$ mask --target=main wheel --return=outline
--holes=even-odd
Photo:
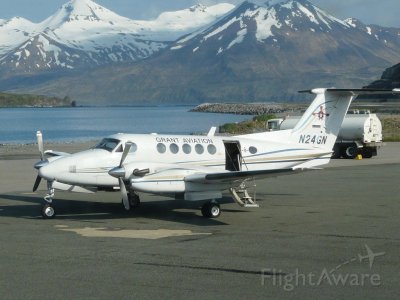
[[[41,212],[43,218],[46,219],[51,219],[55,217],[55,211],[52,205],[47,203],[48,204],[43,205]]]
[[[128,193],[129,208],[128,211],[129,211],[136,208],[140,206],[140,198],[136,193],[132,192]],[[121,200],[122,205],[124,208],[124,210],[128,210],[125,207],[123,200],[122,198]]]
[[[131,209],[132,208],[137,208],[140,204],[140,199],[139,195],[138,195],[134,192],[130,192],[132,193],[128,193],[128,197]]]
[[[201,210],[204,217],[211,218],[215,218],[219,217],[221,213],[220,206],[218,203],[214,202],[208,202],[203,205]]]

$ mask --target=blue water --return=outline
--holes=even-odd
[[[217,126],[227,122],[237,122],[250,118],[250,116],[187,112],[193,107],[183,106],[169,107],[88,107],[66,108],[10,108],[0,109],[0,144],[32,143],[36,141],[36,131],[41,130],[46,141],[58,142],[81,141],[96,139],[119,132],[130,133],[154,133],[188,134],[196,132],[207,132],[211,126]]]

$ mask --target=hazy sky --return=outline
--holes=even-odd
[[[376,24],[400,28],[400,4],[399,0],[311,0],[311,2],[342,20],[349,17],[355,17],[367,24]],[[224,2],[228,2],[234,4],[238,4],[244,1],[240,0],[96,0],[97,3],[106,7],[123,16],[135,19],[148,19],[155,18],[161,11],[183,9],[195,4],[200,3],[207,5]],[[55,12],[66,0],[1,0],[0,9],[0,18],[4,19],[8,19],[15,16],[21,16],[35,22],[41,21]],[[255,0],[250,2],[260,3],[265,2],[265,0]]]

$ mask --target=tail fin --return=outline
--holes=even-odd
[[[308,91],[300,91],[307,92],[317,95],[314,100],[293,129],[291,133],[291,138],[292,142],[324,149],[331,151],[334,145],[341,126],[350,105],[353,99],[360,94],[391,94],[400,92],[398,89],[392,90],[353,89],[315,89]]]

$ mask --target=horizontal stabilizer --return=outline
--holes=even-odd
[[[322,94],[326,92],[332,93],[340,95],[353,95],[351,96],[360,95],[368,95],[377,94],[375,95],[384,94],[396,94],[400,93],[400,88],[396,88],[391,90],[389,89],[346,89],[326,88],[315,88],[317,89],[305,90],[299,91],[299,93],[321,94]]]

